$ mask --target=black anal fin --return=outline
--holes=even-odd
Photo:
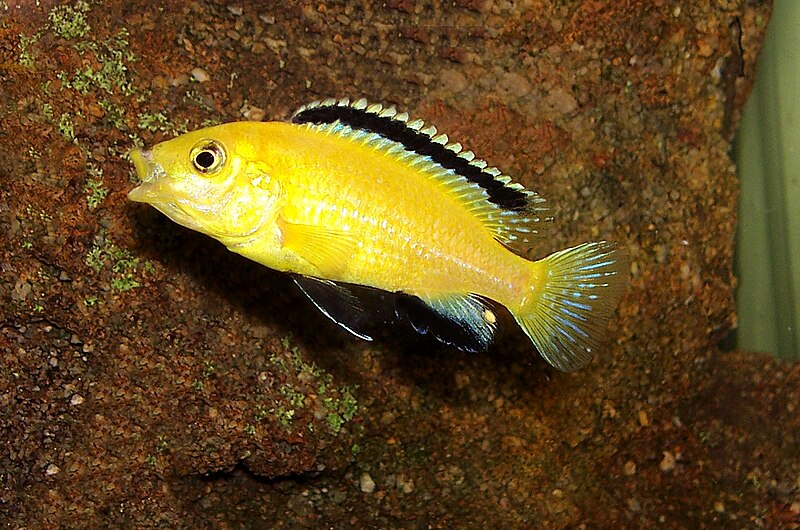
[[[373,340],[371,336],[364,331],[368,320],[368,316],[358,296],[346,287],[328,280],[324,280],[305,276],[294,276],[293,279],[301,290],[324,315],[344,329],[357,337],[369,341]]]
[[[429,334],[444,344],[450,345],[460,350],[474,353],[486,351],[492,341],[496,327],[497,315],[490,306],[491,302],[476,295],[446,295],[433,298],[422,298],[398,292],[395,301],[395,310],[398,317],[407,319],[417,332],[424,335]]]

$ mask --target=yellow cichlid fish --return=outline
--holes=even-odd
[[[468,351],[488,349],[497,324],[493,303],[505,305],[547,362],[566,372],[586,364],[595,350],[627,280],[625,255],[606,241],[581,244],[555,253],[539,261],[529,261],[509,249],[541,233],[545,209],[541,196],[526,190],[434,129],[389,107],[344,99],[312,103],[298,110],[290,122],[236,122],[198,130],[159,144],[149,151],[134,150],[131,155],[142,183],[129,193],[130,200],[149,203],[177,223],[217,239],[230,250],[276,270],[292,273],[299,286],[324,314],[355,335],[366,339],[357,285],[395,293],[397,313],[409,319],[416,330]]]

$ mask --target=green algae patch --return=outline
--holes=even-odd
[[[49,13],[48,18],[53,31],[56,36],[69,40],[84,37],[91,31],[87,18],[90,8],[88,2],[80,0],[71,5],[65,5],[54,7]]]
[[[270,362],[280,372],[304,383],[304,388],[297,388],[288,383],[281,386],[278,393],[287,401],[270,410],[281,424],[287,427],[293,425],[295,416],[301,410],[311,408],[315,418],[323,418],[331,433],[338,434],[346,424],[354,418],[359,409],[355,393],[357,387],[353,385],[336,385],[332,375],[313,363],[306,362],[298,347],[291,345],[291,338],[287,336],[280,340],[286,355],[273,354],[270,358]]]
[[[137,274],[154,272],[154,267],[150,262],[141,260],[133,255],[129,250],[120,247],[108,241],[94,243],[85,256],[85,264],[96,273],[104,271],[109,275],[107,284],[113,291],[121,293],[142,286]]]

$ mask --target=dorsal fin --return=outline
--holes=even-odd
[[[385,107],[380,104],[368,104],[364,98],[352,103],[345,98],[340,100],[330,99],[310,103],[297,110],[291,119],[293,123],[319,126],[340,124],[352,130],[372,134],[400,145],[404,151],[415,154],[451,174],[449,181],[455,175],[461,177],[481,190],[484,200],[494,206],[489,226],[495,232],[497,239],[505,244],[528,243],[530,237],[542,232],[542,221],[548,220],[543,215],[547,208],[543,205],[544,201],[539,195],[524,188],[494,167],[488,167],[485,161],[476,158],[471,151],[464,151],[459,142],[449,143],[447,134],[438,134],[434,126],[427,126],[420,120],[409,121],[407,113],[398,113],[394,107]]]

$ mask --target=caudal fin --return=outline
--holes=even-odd
[[[573,371],[585,365],[591,358],[599,343],[628,279],[627,257],[610,243],[602,241],[583,244],[554,253],[538,263],[545,267],[546,278],[538,293],[519,313],[512,312],[516,320],[548,363],[563,371]]]

